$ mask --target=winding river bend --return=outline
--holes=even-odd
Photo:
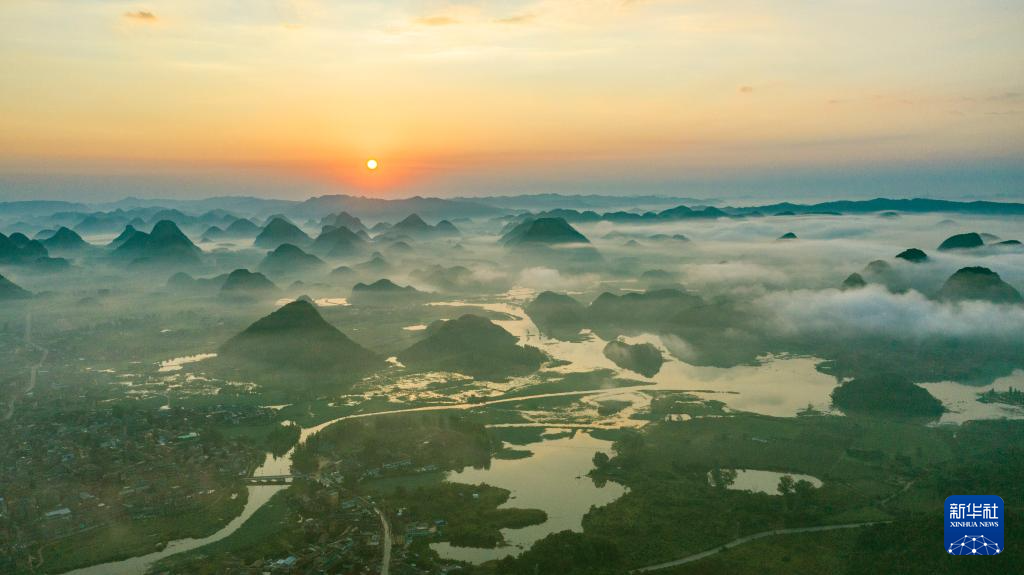
[[[169,542],[163,550],[123,560],[99,564],[66,572],[66,575],[142,575],[156,562],[173,555],[193,550],[226,538],[236,531],[260,508],[267,503],[274,494],[288,486],[284,485],[255,485],[247,487],[248,498],[241,514],[212,535],[202,538],[188,538]],[[304,442],[311,436],[336,423],[346,420],[418,412],[474,409],[507,402],[550,397],[589,395],[621,391],[626,388],[604,391],[600,390],[543,394],[500,399],[487,402],[432,406],[350,415],[337,418],[302,430],[299,442]],[[268,453],[265,462],[254,472],[253,477],[290,474],[291,457],[294,452],[293,448],[283,456],[277,458]]]
[[[239,528],[278,491],[287,487],[283,485],[271,485],[267,486],[248,486],[248,498],[241,514],[234,518],[225,526],[213,534],[204,538],[190,538],[171,541],[163,550],[119,561],[105,563],[70,571],[67,575],[143,575],[155,562],[170,556],[202,547],[228,537]]]

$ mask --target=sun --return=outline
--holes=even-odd
[[[368,169],[372,171],[377,169],[379,164],[377,160],[371,158],[366,161],[366,166]]]

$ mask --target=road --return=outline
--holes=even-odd
[[[384,512],[374,504],[372,504],[374,510],[379,516],[381,521],[383,534],[382,541],[382,549],[383,551],[380,575],[389,575],[389,571],[391,558],[392,538],[390,525]]]
[[[342,416],[326,421],[311,427],[303,428],[298,443],[303,443],[311,436],[334,424],[342,421],[390,415],[395,415],[424,412],[469,410],[509,403],[541,399],[570,397],[594,395],[616,395],[630,392],[651,390],[653,386],[645,385],[629,386],[560,392],[556,392],[528,395],[516,395],[471,403],[445,404],[372,412],[360,413]],[[673,388],[672,391],[676,391],[700,393],[709,393],[704,389]],[[603,427],[596,424],[588,424],[580,427],[591,429]],[[546,424],[546,427],[571,427],[571,425],[555,424]],[[291,451],[285,456],[291,458]]]
[[[679,559],[636,569],[631,573],[644,573],[682,565],[701,560],[719,553],[727,549],[733,548],[755,540],[771,536],[818,532],[861,527],[890,523],[890,521],[881,521],[879,522],[866,522],[799,528],[783,529],[767,531],[754,534],[737,539],[713,549]]]
[[[18,396],[23,396],[33,391],[36,385],[37,375],[38,370],[46,360],[48,356],[49,350],[37,344],[32,341],[31,318],[31,312],[26,313],[25,336],[25,343],[27,347],[33,348],[42,353],[38,362],[30,367],[29,382],[25,389],[18,392],[12,392],[8,405],[3,417],[4,422],[8,420],[13,416],[15,403]]]

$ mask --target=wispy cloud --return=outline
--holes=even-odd
[[[1024,100],[1024,93],[1017,91],[1009,91],[993,95],[988,98],[989,102],[1000,103],[1015,103]]]
[[[738,92],[744,94],[749,94],[754,92],[754,87],[749,85],[743,85],[738,87]]]
[[[447,16],[430,16],[428,17],[421,17],[416,19],[415,23],[422,26],[447,26],[459,24],[461,20]]]
[[[143,22],[155,22],[158,18],[153,12],[144,10],[139,10],[137,11],[130,11],[125,13],[124,17],[128,19]]]
[[[495,19],[494,21],[499,24],[505,24],[509,25],[524,24],[532,22],[535,18],[535,15],[528,13],[524,13]]]

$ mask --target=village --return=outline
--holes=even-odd
[[[98,554],[113,543],[111,534],[129,527],[119,544],[142,549],[156,549],[174,538],[204,534],[238,513],[246,500],[245,479],[262,460],[263,452],[244,442],[225,440],[217,430],[227,425],[262,421],[271,415],[249,407],[221,407],[147,411],[110,407],[69,409],[48,413],[38,404],[24,406],[18,413],[18,425],[0,427],[0,553],[0,565],[30,565],[42,562],[43,550],[71,550],[90,546]]]

